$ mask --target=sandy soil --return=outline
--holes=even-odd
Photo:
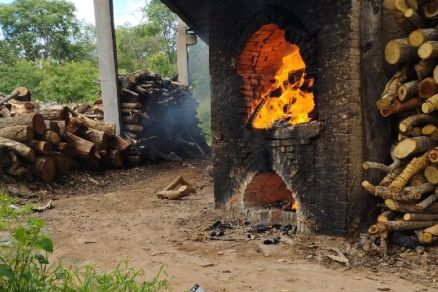
[[[122,182],[109,184],[91,189],[76,187],[76,195],[62,198],[54,202],[55,208],[41,215],[48,221],[48,229],[55,241],[57,247],[54,256],[66,263],[78,264],[93,263],[109,269],[119,262],[128,259],[133,266],[144,269],[150,279],[164,266],[173,291],[186,291],[197,282],[208,291],[387,291],[438,291],[436,271],[430,271],[427,267],[415,274],[410,273],[414,264],[421,268],[421,263],[413,264],[404,256],[404,260],[397,260],[403,254],[416,256],[415,252],[401,252],[392,260],[384,260],[373,257],[367,257],[353,248],[355,241],[323,236],[313,237],[299,235],[283,236],[279,245],[264,245],[262,240],[279,234],[256,234],[248,239],[249,227],[241,220],[232,220],[229,215],[213,208],[212,182],[205,170],[208,162],[194,162],[183,166],[167,165],[147,167],[122,178]],[[178,201],[168,201],[157,199],[154,192],[164,187],[180,174],[197,187],[197,194]],[[217,240],[212,240],[206,228],[217,220],[233,223],[233,230],[225,230],[225,235]],[[328,259],[326,255],[330,247],[339,247],[351,262],[348,266]],[[437,265],[438,261],[429,255],[437,252],[433,250],[418,257],[430,256],[425,261]],[[96,181],[99,186],[99,179],[91,179]]]

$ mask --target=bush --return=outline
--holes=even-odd
[[[211,145],[212,140],[211,121],[211,104],[210,99],[204,99],[199,103],[197,115],[200,123],[200,127],[202,128],[203,132],[208,144]]]
[[[6,76],[0,79],[0,92],[10,93],[16,86],[24,86],[30,88],[33,100],[50,101],[54,101],[62,103],[91,101],[95,100],[101,86],[97,83],[98,77],[98,70],[96,65],[89,61],[82,61],[78,62],[74,61],[58,64],[52,61],[32,61],[20,60],[12,65],[0,65],[0,76]]]
[[[0,238],[0,291],[23,292],[43,292],[62,291],[68,292],[81,291],[85,292],[104,291],[132,291],[136,292],[161,291],[167,289],[167,280],[161,279],[162,271],[151,281],[138,281],[144,276],[143,272],[129,267],[127,263],[119,264],[112,272],[99,271],[95,266],[89,265],[83,267],[70,269],[63,267],[60,262],[50,266],[48,258],[55,248],[52,240],[43,233],[44,223],[42,219],[29,218],[30,207],[18,208],[13,205],[14,200],[5,195],[0,195],[0,221],[11,223],[4,226],[3,231],[9,233],[9,238]],[[26,219],[24,224],[22,219]]]

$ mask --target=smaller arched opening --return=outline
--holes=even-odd
[[[287,187],[287,186],[281,177],[274,172],[265,172],[256,174],[246,187],[243,197],[243,205],[245,209],[271,209],[295,212],[297,208],[297,204],[291,191]]]

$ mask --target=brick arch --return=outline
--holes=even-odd
[[[262,172],[255,175],[246,187],[243,196],[243,202],[244,208],[262,208],[270,204],[274,204],[278,202],[291,203],[294,201],[292,193],[287,187],[287,186],[281,177],[274,172]]]

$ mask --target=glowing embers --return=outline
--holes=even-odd
[[[265,172],[263,173],[258,173],[247,186],[244,193],[243,202],[246,209],[250,208],[263,209],[277,209],[294,212],[298,209],[298,204],[294,199],[292,193],[288,188],[280,176],[273,172]]]
[[[314,86],[314,79],[306,77],[306,66],[301,56],[299,47],[288,42],[284,38],[284,31],[273,24],[264,26],[250,38],[240,56],[237,71],[243,78],[242,92],[250,106],[250,112],[248,113],[247,126],[260,129],[265,129],[275,126],[284,126],[310,122],[309,114],[314,110],[314,96],[310,89]]]

